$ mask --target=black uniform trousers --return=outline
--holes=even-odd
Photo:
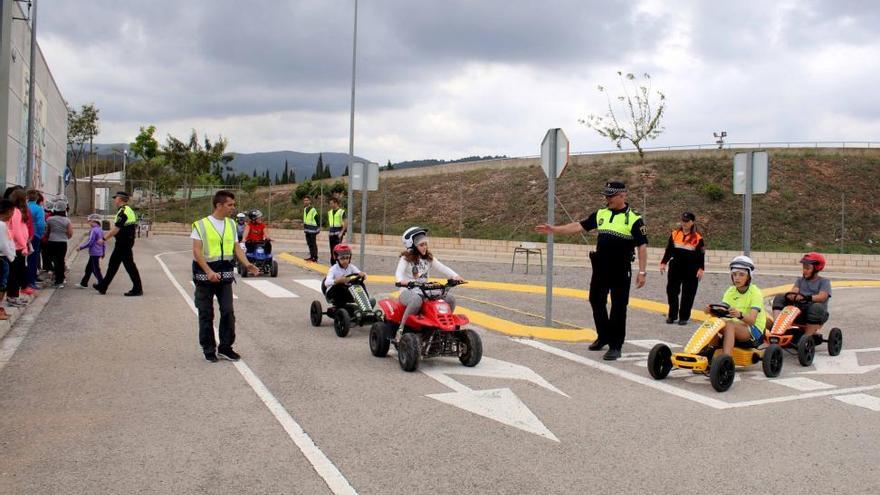
[[[143,292],[142,284],[138,269],[133,258],[133,250],[134,240],[129,240],[117,239],[108,263],[107,271],[100,286],[106,290],[110,285],[120,266],[123,265],[131,280],[133,285],[132,292]]]
[[[219,329],[219,350],[230,350],[235,340],[235,318],[233,304],[233,292],[231,283],[211,283],[207,285],[197,284],[194,292],[195,305],[198,311],[199,329],[199,342],[204,352],[214,352],[217,348],[213,329],[214,311],[213,298],[217,298],[220,312]]]
[[[330,259],[329,264],[331,266],[336,263],[336,259],[333,250],[336,246],[342,242],[342,232],[341,230],[337,232],[330,232],[328,236],[329,240],[330,255]]]
[[[309,255],[310,259],[314,260],[318,260],[318,249],[316,240],[318,233],[313,233],[305,232],[305,236],[309,251]]]
[[[668,318],[672,320],[678,319],[685,321],[690,319],[693,305],[699,282],[696,274],[697,270],[691,267],[681,267],[673,260],[669,266],[666,291],[669,305]],[[680,305],[679,302],[679,294],[681,294]]]
[[[628,261],[604,263],[593,259],[595,255],[591,254],[591,258],[593,269],[589,292],[589,300],[592,310],[599,341],[608,344],[611,349],[621,349],[625,339],[626,329],[626,317],[631,281],[631,265]],[[607,306],[609,292],[611,297],[611,305],[610,316]]]

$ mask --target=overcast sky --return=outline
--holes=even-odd
[[[618,93],[617,71],[651,74],[653,85],[667,95],[666,131],[651,145],[680,145],[712,142],[712,131],[727,130],[732,141],[810,141],[819,140],[880,141],[880,63],[880,2],[869,0],[803,1],[799,0],[716,2],[701,1],[471,0],[359,0],[355,154],[380,162],[479,155],[535,155],[548,127],[563,127],[570,139],[572,152],[611,149],[611,143],[577,121],[592,113],[604,113],[605,99],[595,88],[601,84]],[[159,137],[188,134],[192,129],[229,138],[231,151],[348,151],[354,0],[153,0],[149,2],[56,0],[39,2],[38,40],[64,97],[74,108],[93,101],[101,110],[101,142],[131,142],[141,125],[156,124]]]

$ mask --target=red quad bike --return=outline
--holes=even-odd
[[[372,324],[369,336],[369,343],[372,354],[377,357],[386,357],[392,343],[396,347],[400,366],[404,371],[411,372],[417,370],[421,359],[439,356],[456,356],[464,366],[473,367],[480,362],[482,355],[482,344],[480,336],[474,330],[461,328],[469,324],[469,319],[462,315],[453,314],[449,304],[441,298],[452,288],[465,282],[449,279],[446,284],[412,281],[404,286],[408,288],[418,288],[425,297],[419,314],[409,316],[399,343],[393,341],[406,307],[397,300],[385,299],[379,302],[386,320]],[[405,285],[396,284],[399,288]]]
[[[802,325],[794,322],[802,312],[797,299],[799,292],[787,292],[785,296],[786,304],[774,322],[771,330],[765,333],[765,341],[769,344],[777,344],[790,354],[797,354],[799,363],[803,366],[810,366],[814,358],[816,345],[827,342],[829,355],[836,356],[840,354],[843,343],[843,338],[841,329],[835,327],[829,331],[827,339],[818,333],[814,334],[812,339],[808,338],[803,338],[805,329]]]

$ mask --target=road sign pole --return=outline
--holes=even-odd
[[[365,240],[366,228],[367,206],[367,202],[368,180],[367,176],[368,172],[368,168],[367,163],[363,163],[362,166],[361,178],[362,184],[361,192],[362,196],[361,207],[361,224],[360,247],[360,264],[359,268],[364,271],[365,267]]]
[[[746,256],[750,256],[750,244],[751,228],[752,206],[753,179],[754,151],[749,151],[746,156],[745,189],[743,208],[743,228],[742,232],[743,252]]]
[[[547,223],[552,226],[555,222],[555,187],[556,177],[557,143],[558,129],[550,133],[549,154],[548,185],[548,196]],[[551,231],[547,236],[547,260],[546,281],[545,326],[552,327],[552,300],[553,276],[554,237]]]

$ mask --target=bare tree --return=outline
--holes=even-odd
[[[624,75],[621,71],[617,71],[623,94],[616,96],[613,100],[604,86],[598,86],[598,90],[606,96],[607,102],[607,113],[603,116],[592,114],[585,119],[579,119],[579,122],[593,129],[602,136],[611,139],[618,149],[622,149],[622,141],[628,141],[635,147],[641,159],[645,158],[642,147],[643,141],[654,139],[660,135],[664,129],[660,123],[662,117],[665,110],[665,95],[659,90],[655,91],[656,95],[659,100],[654,106],[651,102],[652,92],[650,74],[643,73],[643,81],[639,82],[634,74],[628,73]],[[617,115],[626,115],[626,123],[619,119]]]

